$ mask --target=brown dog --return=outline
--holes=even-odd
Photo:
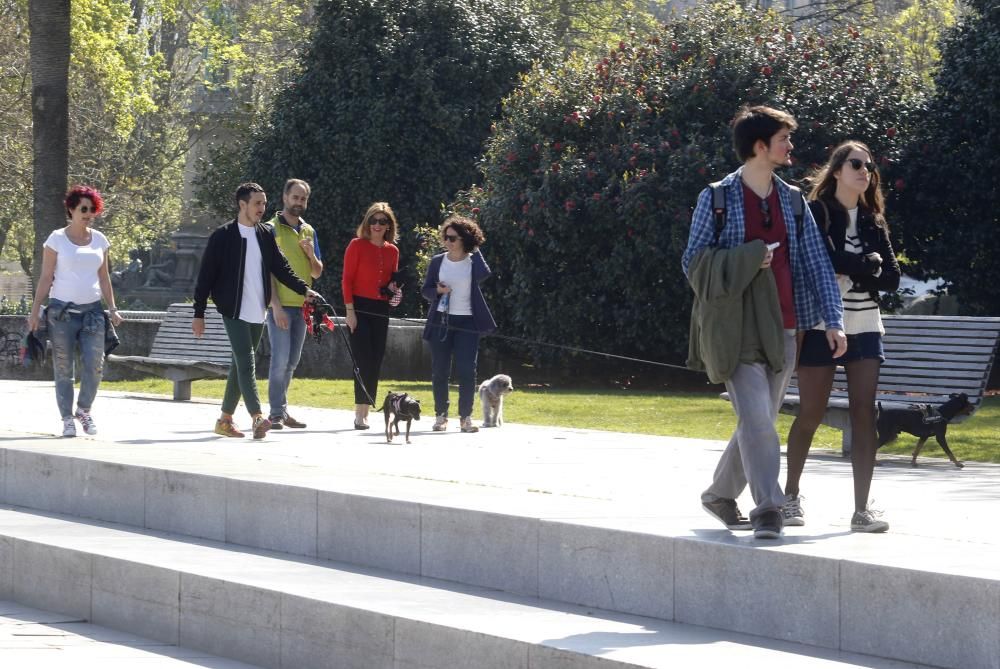
[[[975,408],[969,401],[966,393],[952,393],[948,401],[936,408],[928,405],[913,405],[906,409],[882,409],[880,402],[876,426],[878,437],[878,448],[896,439],[902,431],[918,437],[918,442],[912,456],[911,466],[916,467],[918,455],[928,439],[933,436],[955,466],[959,468],[965,467],[963,463],[958,461],[948,446],[945,435],[948,425],[957,415],[972,414]]]
[[[412,420],[420,420],[420,403],[418,399],[411,397],[406,393],[400,393],[388,392],[383,405],[379,410],[384,412],[385,420],[385,431],[387,443],[393,443],[393,427],[396,435],[400,435],[399,424],[400,420],[406,420],[406,444],[410,443],[410,432]]]

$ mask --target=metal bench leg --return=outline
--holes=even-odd
[[[851,457],[852,443],[852,434],[850,425],[848,424],[842,429],[842,457],[847,458]]]
[[[174,381],[174,387],[173,400],[191,400],[191,392],[192,380],[182,380],[180,381]]]

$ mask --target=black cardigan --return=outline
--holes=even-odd
[[[194,318],[203,318],[210,295],[219,313],[233,319],[238,319],[242,298],[246,244],[237,227],[239,223],[235,219],[216,229],[210,236],[202,258],[194,295]],[[293,272],[287,260],[279,248],[272,232],[267,225],[259,223],[254,227],[262,258],[262,274],[265,302],[265,308],[270,303],[272,274],[282,283],[303,296],[308,289],[307,284]]]
[[[857,228],[862,247],[862,255],[856,254],[845,250],[847,228],[849,224],[849,213],[836,199],[824,199],[823,202],[810,201],[809,206],[824,237],[835,273],[849,275],[856,289],[868,291],[873,301],[877,301],[879,291],[891,292],[898,290],[900,279],[900,269],[891,245],[887,226],[877,220],[871,211],[859,205]],[[868,255],[876,251],[882,258],[881,265]],[[877,276],[873,275],[880,267],[883,271]]]

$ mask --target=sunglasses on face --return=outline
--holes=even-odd
[[[389,224],[388,219],[384,218],[373,218],[371,221],[371,225],[385,226]]]
[[[773,224],[771,216],[770,207],[767,199],[760,199],[760,209],[762,216],[762,224],[765,230],[770,230]]]
[[[459,240],[459,236],[457,235],[451,234],[447,234],[443,236],[443,239],[448,242],[455,242]]]
[[[847,163],[856,171],[860,171],[863,166],[869,173],[874,173],[876,169],[876,164],[870,161],[865,161],[855,158],[851,158],[844,161]]]
[[[97,213],[97,209],[96,206],[81,205],[77,209],[82,213]]]

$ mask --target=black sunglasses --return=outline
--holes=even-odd
[[[97,206],[80,205],[79,209],[81,213],[88,213],[92,212],[96,214],[97,212]]]
[[[849,163],[854,170],[859,171],[862,167],[866,168],[869,173],[874,173],[876,169],[875,163],[870,161],[865,161],[855,158],[850,158],[844,162]]]
[[[769,204],[767,199],[760,199],[760,210],[763,218],[762,223],[765,230],[770,230],[773,224]]]
[[[389,220],[385,218],[373,218],[371,221],[371,225],[380,225],[384,226],[389,224]]]

